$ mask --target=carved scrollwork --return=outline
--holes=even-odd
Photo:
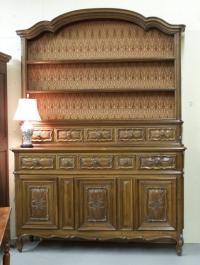
[[[53,156],[46,157],[28,156],[24,156],[20,157],[20,167],[23,169],[54,169],[55,167],[55,157]]]
[[[176,139],[176,129],[174,128],[149,128],[148,131],[148,139],[151,141],[175,141]]]
[[[140,159],[140,169],[159,169],[157,170],[166,169],[175,169],[176,167],[176,155],[155,155],[151,156],[141,156]]]
[[[52,142],[53,140],[53,129],[42,129],[44,128],[37,129],[35,128],[33,132],[32,139],[33,142]]]
[[[113,167],[113,156],[80,156],[80,168],[83,169],[112,169]]]
[[[147,190],[146,188],[147,196],[147,204],[148,202],[147,208],[147,212],[146,221],[149,222],[153,222],[157,221],[162,222],[166,222],[167,220],[167,190],[162,188],[148,188]]]
[[[83,140],[83,129],[80,129],[70,128],[68,129],[56,129],[55,132],[55,138],[57,142],[82,142]]]
[[[76,156],[59,156],[58,161],[59,165],[57,166],[61,169],[75,169],[76,165]]]
[[[105,188],[88,188],[87,193],[88,191],[88,201],[87,208],[88,216],[87,221],[90,222],[106,222],[107,220],[107,208],[106,202],[107,192]]]
[[[145,130],[142,128],[119,128],[118,131],[118,140],[121,141],[143,141],[145,137]]]
[[[48,193],[49,191],[47,187],[43,187],[37,186],[39,187],[34,186],[36,187],[30,187],[31,203],[30,207],[31,211],[31,214],[30,219],[34,221],[38,220],[39,221],[46,221],[49,219],[48,210]]]
[[[94,128],[96,129],[85,129],[85,141],[91,142],[95,141],[93,142],[109,142],[113,141],[113,129],[111,128],[100,129]]]

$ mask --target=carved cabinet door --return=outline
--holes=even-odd
[[[78,230],[116,230],[116,179],[111,177],[107,178],[105,177],[91,178],[76,178],[76,206],[77,226]]]
[[[21,199],[22,215],[22,222],[23,228],[31,228],[54,229],[58,227],[57,204],[57,182],[56,178],[54,179],[34,180],[23,178],[21,187],[22,187]],[[40,179],[44,177],[40,176]]]
[[[169,179],[165,179],[164,176],[158,180],[159,179],[142,179],[137,181],[137,195],[138,199],[137,203],[138,215],[138,230],[176,230],[176,178]]]

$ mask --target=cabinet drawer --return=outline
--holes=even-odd
[[[44,154],[40,155],[30,155],[26,154],[28,155],[20,155],[19,158],[19,169],[33,170],[33,169],[37,170],[42,169],[48,170],[49,169],[55,169],[56,156],[54,155],[48,155]]]
[[[176,169],[177,167],[177,155],[175,154],[141,154],[143,155],[139,155],[139,169],[152,170],[159,170]]]
[[[53,129],[45,128],[41,128],[39,129],[35,128],[33,132],[32,138],[32,142],[35,143],[52,142],[53,142]]]

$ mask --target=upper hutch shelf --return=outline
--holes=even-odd
[[[97,119],[113,119],[117,118],[116,110],[121,107],[123,112],[122,118],[145,119],[178,119],[180,115],[180,104],[176,101],[180,93],[179,73],[180,69],[180,32],[185,30],[185,25],[172,25],[159,18],[153,17],[146,18],[136,12],[118,9],[104,8],[100,9],[91,9],[75,11],[64,14],[50,21],[42,21],[27,30],[18,30],[17,34],[22,38],[22,91],[24,96],[30,93],[30,97],[38,99],[39,110],[42,117],[48,120],[50,108],[53,119],[74,119],[82,118],[90,120],[95,111]],[[105,97],[104,92],[109,93],[108,97],[112,100],[106,108],[106,114],[102,116],[102,111],[97,106],[104,106]],[[118,106],[119,93],[123,92],[123,101],[122,106]],[[71,101],[76,102],[76,106],[72,106]],[[91,103],[90,91],[93,95]],[[45,102],[40,101],[45,97]],[[47,101],[50,106],[45,106]],[[145,114],[147,108],[148,114]],[[85,111],[86,115],[82,115]]]

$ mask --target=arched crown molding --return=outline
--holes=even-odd
[[[174,34],[178,32],[183,32],[185,29],[185,25],[182,24],[178,25],[170,24],[162,19],[155,17],[145,17],[138,13],[131,11],[122,9],[104,8],[100,8],[96,9],[84,9],[68,12],[64,14],[57,17],[50,21],[42,21],[37,23],[31,27],[25,30],[18,30],[17,33],[21,38],[31,39],[37,36],[43,32],[48,31],[54,33],[62,27],[72,23],[83,21],[99,19],[112,19],[121,20],[133,23],[141,27],[145,30],[152,28],[156,28],[163,32],[167,34]]]

